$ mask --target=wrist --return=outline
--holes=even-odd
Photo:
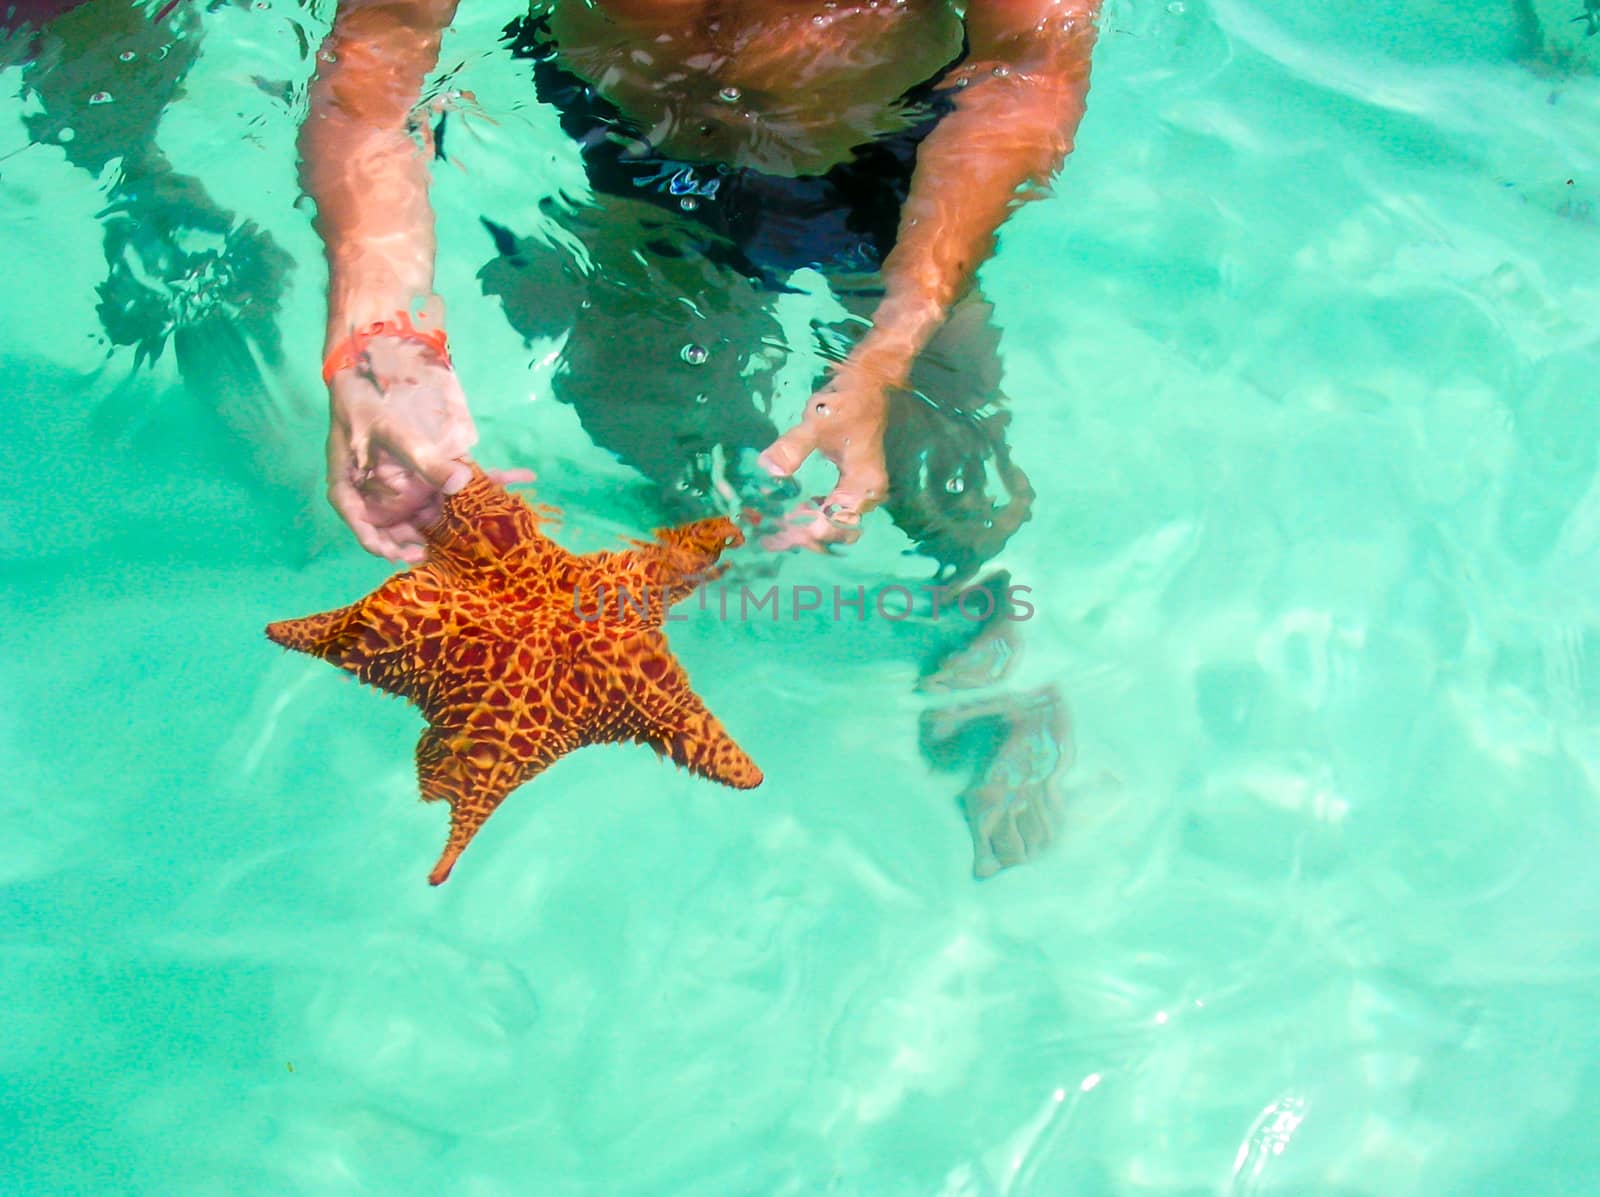
[[[891,389],[906,386],[913,363],[942,321],[944,314],[942,305],[926,297],[897,295],[892,291],[873,314],[871,328],[848,356],[842,369],[864,380]]]
[[[880,334],[875,331],[862,340],[840,366],[838,373],[857,384],[884,391],[902,389],[908,384],[911,367],[925,339],[900,333],[885,332]]]
[[[370,346],[388,344],[395,347],[408,346],[418,350],[447,368],[451,368],[448,339],[441,321],[429,319],[428,312],[413,313],[401,308],[385,319],[372,321],[356,326],[344,334],[330,336],[322,372],[324,383],[331,383],[334,377],[345,370],[360,366],[368,361]]]
[[[330,270],[326,335],[328,344],[361,326],[394,318],[398,312],[426,313],[434,325],[443,326],[443,305],[432,291],[431,253],[427,260],[398,262],[390,255],[369,252],[363,257],[330,255]]]

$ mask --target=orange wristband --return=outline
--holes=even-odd
[[[359,328],[334,346],[325,359],[322,374],[326,385],[336,373],[359,364],[368,342],[376,338],[386,336],[418,341],[432,348],[443,360],[446,366],[450,365],[447,337],[442,328],[424,330],[416,327],[407,311],[399,311],[393,320],[374,322]]]

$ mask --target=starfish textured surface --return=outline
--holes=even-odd
[[[426,531],[429,549],[424,565],[392,577],[365,599],[336,611],[270,624],[266,635],[280,645],[328,660],[364,682],[413,701],[429,723],[416,748],[421,798],[449,802],[452,816],[448,844],[428,880],[441,884],[473,836],[508,794],[564,755],[585,745],[629,741],[643,743],[697,774],[740,789],[760,785],[762,774],[695,694],[659,627],[668,608],[714,574],[722,550],[743,542],[733,523],[723,517],[658,531],[654,540],[625,551],[576,556],[540,534],[537,510],[476,469],[470,483],[447,501],[440,519]]]

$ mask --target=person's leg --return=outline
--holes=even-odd
[[[589,437],[656,484],[663,508],[675,518],[694,518],[717,507],[720,483],[740,489],[758,452],[777,432],[770,416],[773,376],[784,355],[780,329],[771,312],[771,295],[701,253],[702,229],[666,219],[657,207],[599,194],[591,203],[566,207],[550,204],[548,214],[583,243],[589,261],[581,268],[566,251],[486,221],[499,253],[480,273],[486,293],[500,296],[511,324],[528,339],[568,333],[553,385],[557,399],[574,407]]]

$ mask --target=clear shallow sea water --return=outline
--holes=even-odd
[[[160,147],[223,205],[267,229],[296,262],[280,327],[292,365],[271,384],[271,425],[224,384],[184,388],[170,352],[128,384],[129,353],[107,354],[94,311],[105,186],[43,146],[0,162],[6,498],[0,506],[0,1193],[997,1197],[1120,1194],[1590,1194],[1600,1173],[1600,898],[1597,338],[1600,334],[1600,82],[1517,57],[1518,21],[1494,5],[1190,3],[1115,5],[1097,56],[1090,114],[1055,197],[1018,215],[983,277],[1000,325],[1018,456],[1039,492],[1034,517],[998,562],[1035,591],[1013,685],[1057,685],[1070,713],[1070,765],[1057,841],[1038,861],[977,882],[953,777],[923,761],[916,654],[884,626],[682,624],[673,641],[705,696],[768,774],[760,791],[735,794],[675,773],[642,748],[581,752],[505,804],[441,890],[425,885],[445,814],[414,802],[414,713],[262,640],[264,622],[350,601],[383,577],[318,511],[320,258],[294,183],[292,139],[307,59],[327,16],[279,2],[206,14],[204,53],[160,126]],[[532,227],[542,195],[577,186],[581,169],[494,40],[515,5],[469,5],[444,54],[486,114],[437,173],[443,291],[489,459],[533,464],[572,544],[593,548],[650,526],[650,505],[548,394],[553,345],[525,346],[473,279],[488,254],[477,214]],[[849,558],[786,563],[784,581],[921,580],[884,518]],[[17,67],[4,71],[1,154],[26,144]],[[819,298],[784,300],[799,328]]]

